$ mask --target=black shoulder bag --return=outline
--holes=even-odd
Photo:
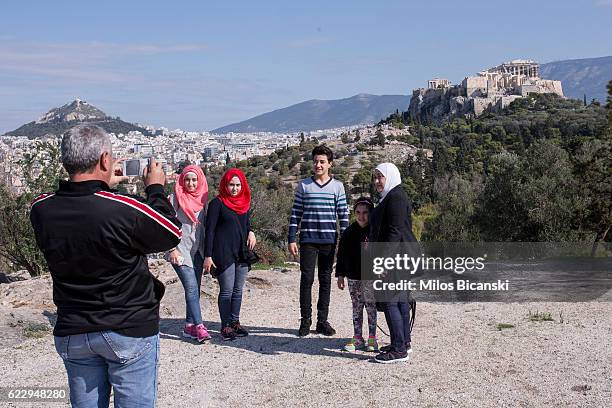
[[[242,241],[241,252],[242,258],[249,266],[249,267],[256,263],[260,261],[260,257],[255,251],[248,248],[247,241],[246,237],[242,236]],[[243,231],[238,219],[238,215],[236,213],[234,219],[242,235]],[[248,230],[247,233],[248,236]]]

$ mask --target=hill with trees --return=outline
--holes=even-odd
[[[372,169],[380,162],[393,161],[400,169],[404,186],[413,202],[413,227],[417,238],[426,241],[558,241],[591,241],[594,254],[600,241],[612,241],[612,174],[610,170],[612,133],[612,80],[608,86],[609,97],[606,107],[594,102],[586,106],[580,101],[564,99],[550,94],[535,95],[517,100],[499,114],[486,114],[476,119],[458,119],[439,125],[424,125],[410,122],[407,112],[395,112],[375,128],[354,130],[329,143],[336,154],[332,174],[345,183],[350,197],[372,193],[371,182]],[[252,225],[258,236],[258,250],[266,262],[277,263],[288,258],[285,248],[289,214],[293,198],[293,182],[311,174],[311,150],[319,141],[303,137],[299,145],[280,149],[270,154],[206,169],[211,199],[222,173],[230,166],[241,168],[246,174],[252,190]],[[42,273],[46,267],[36,247],[29,223],[27,202],[40,192],[53,191],[63,174],[56,147],[41,142],[40,154],[56,166],[47,166],[39,176],[27,178],[28,192],[17,198],[0,186],[0,257],[17,269],[26,269],[33,275]],[[30,175],[35,156],[25,162],[24,173]]]
[[[49,134],[54,135],[61,135],[69,129],[74,126],[81,123],[86,123],[96,125],[101,127],[107,131],[117,134],[122,133],[126,134],[131,131],[138,131],[146,135],[151,135],[149,131],[137,125],[123,121],[118,117],[114,118],[107,115],[96,107],[78,99],[57,108],[53,108],[36,121],[25,124],[18,128],[5,134],[8,136],[25,136],[31,139],[44,136]]]

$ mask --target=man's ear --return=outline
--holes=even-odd
[[[100,157],[100,162],[99,160],[100,165],[100,169],[104,172],[106,172],[110,170],[112,166],[112,159],[111,155],[107,152],[105,150]]]

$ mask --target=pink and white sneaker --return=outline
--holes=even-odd
[[[196,326],[195,326],[193,330],[194,330],[196,340],[201,343],[207,340],[210,340],[211,338],[210,334],[208,333],[207,328],[203,325],[205,324],[200,324]]]
[[[184,327],[182,333],[182,337],[192,339],[196,339],[195,325],[191,323],[187,323]]]

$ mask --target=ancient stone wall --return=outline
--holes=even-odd
[[[476,76],[466,77],[460,85],[449,85],[437,77],[429,82],[430,89],[420,89],[414,90],[409,109],[410,117],[423,122],[441,122],[452,117],[471,116],[478,116],[487,111],[500,111],[516,99],[526,96],[530,93],[554,93],[564,97],[560,81],[539,79],[538,63],[530,60],[514,60],[480,73]]]

